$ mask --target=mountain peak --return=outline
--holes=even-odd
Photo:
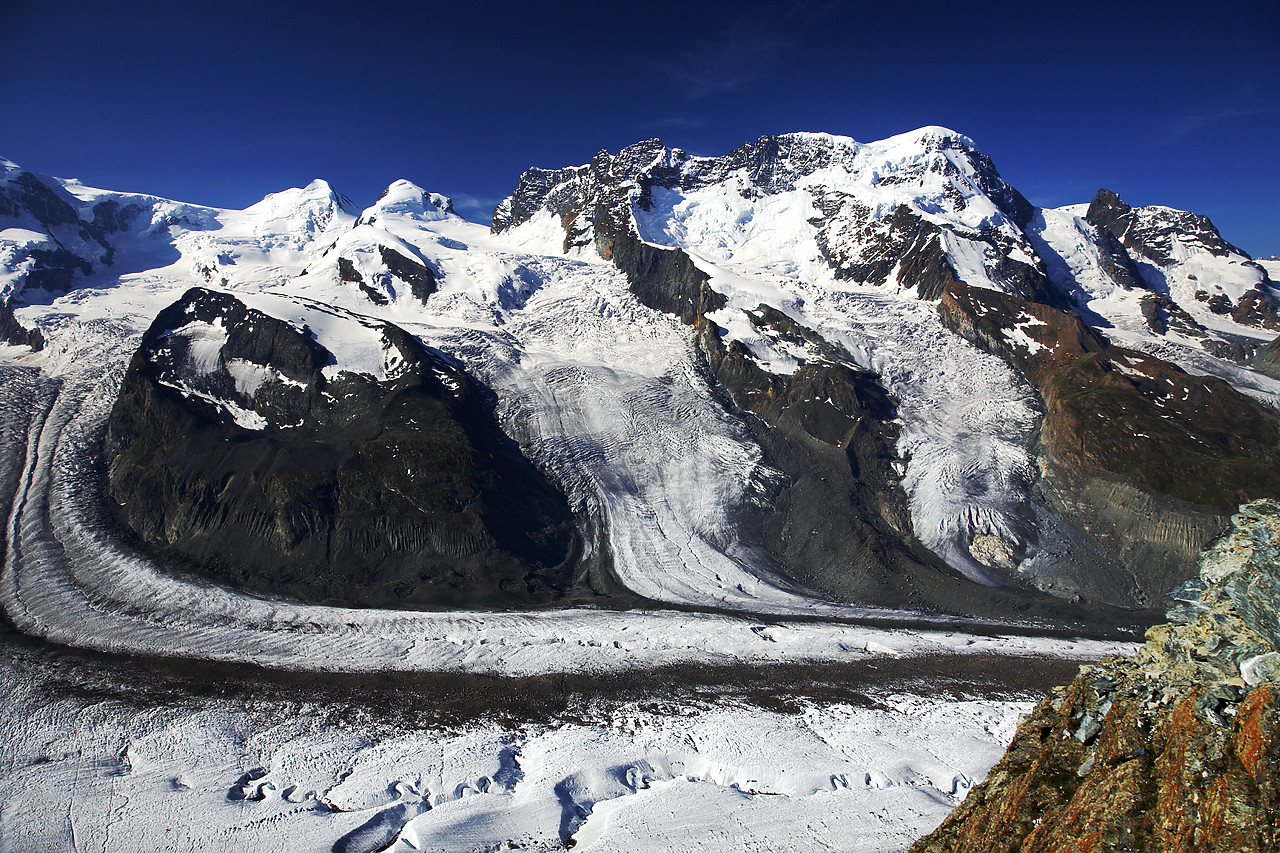
[[[901,136],[907,136],[919,142],[925,143],[930,142],[940,142],[953,140],[967,147],[975,147],[972,139],[946,127],[933,125],[919,128]]]
[[[288,216],[300,210],[318,211],[324,209],[334,212],[343,212],[350,213],[351,200],[332,189],[328,182],[322,179],[315,179],[302,188],[295,187],[269,194],[260,201],[245,209],[245,213],[264,215],[272,219]]]
[[[440,220],[455,214],[451,199],[439,193],[429,193],[405,178],[392,182],[383,192],[373,206],[366,211],[362,218],[366,220],[381,214],[398,214],[425,221]]]

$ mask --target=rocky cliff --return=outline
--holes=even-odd
[[[1168,596],[1168,623],[1151,628],[1144,645],[1133,658],[1115,658],[1082,669],[1076,679],[1043,700],[1020,726],[1003,760],[935,832],[912,847],[912,853],[1048,853],[1056,851],[1275,851],[1280,845],[1280,502],[1266,500],[1241,506],[1231,530],[1202,555],[1200,574]]]

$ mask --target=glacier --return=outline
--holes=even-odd
[[[43,348],[0,345],[0,504],[6,508],[0,642],[14,650],[0,675],[8,715],[0,758],[0,849],[183,849],[192,845],[280,850],[669,849],[696,837],[706,849],[901,849],[941,819],[998,757],[1030,695],[996,678],[940,696],[927,684],[843,685],[834,701],[802,695],[781,711],[726,695],[668,695],[654,681],[717,668],[755,672],[826,666],[902,669],[902,661],[938,661],[959,671],[1095,659],[1132,648],[1121,634],[1039,621],[977,618],[838,600],[786,574],[766,548],[739,535],[745,510],[767,505],[785,477],[708,372],[693,328],[637,299],[626,274],[599,250],[611,200],[644,246],[687,255],[723,302],[706,317],[765,372],[780,377],[832,358],[875,376],[895,402],[895,463],[915,539],[944,566],[982,587],[1044,577],[1050,553],[1075,541],[1067,523],[1035,506],[1042,407],[1032,386],[1007,361],[953,333],[896,260],[879,269],[900,208],[964,283],[1025,297],[1043,278],[1122,345],[1224,380],[1267,406],[1280,406],[1280,383],[1205,342],[1267,343],[1276,333],[1213,309],[1270,292],[1265,268],[1203,236],[1165,239],[1160,228],[1200,226],[1171,209],[1137,208],[1122,236],[1134,245],[1136,286],[1119,285],[1085,205],[1037,210],[1001,181],[970,140],[944,128],[926,128],[871,144],[820,134],[790,134],[722,158],[697,158],[659,144],[635,146],[630,179],[596,187],[589,166],[529,173],[489,226],[463,221],[444,197],[399,180],[364,210],[320,180],[235,212],[35,176],[75,217],[48,224],[23,211],[0,224],[0,288],[17,322],[41,333]],[[337,357],[325,370],[386,379],[397,367],[375,328],[389,321],[461,364],[495,394],[498,423],[586,519],[588,552],[608,555],[613,578],[644,605],[428,612],[324,606],[251,595],[176,572],[113,528],[102,503],[100,439],[123,375],[151,319],[192,287],[216,288],[311,335]],[[633,673],[640,690],[574,701],[562,715],[504,718],[505,699],[462,723],[415,711],[427,676],[488,679],[515,694],[572,673],[613,680]],[[202,697],[201,689],[245,665],[368,690],[351,702],[272,686],[249,698]],[[288,378],[247,362],[230,365],[242,395]],[[765,306],[825,341],[801,343],[751,319]],[[209,400],[247,430],[285,427],[228,400]],[[224,341],[216,325],[182,329],[215,362]],[[149,659],[195,673],[174,688],[146,671]],[[1156,296],[1170,328],[1154,330],[1148,303]],[[4,160],[6,182],[30,174]],[[66,678],[59,655],[86,673]]]

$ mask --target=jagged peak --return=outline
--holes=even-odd
[[[776,138],[796,141],[820,143],[829,145],[856,148],[863,147],[861,143],[847,136],[816,131],[793,131],[777,135]]]
[[[641,207],[647,210],[649,186],[679,187],[683,192],[732,179],[747,182],[754,190],[768,195],[807,186],[855,193],[866,187],[897,188],[877,190],[884,196],[927,209],[966,208],[975,197],[985,199],[966,214],[969,228],[987,227],[999,213],[1021,228],[1033,217],[1033,206],[1001,178],[990,159],[981,153],[970,138],[943,126],[928,126],[866,145],[846,136],[809,131],[764,135],[719,156],[692,156],[655,138],[631,144],[613,155],[603,150],[586,165],[551,170],[531,168],[522,175],[513,194],[495,208],[493,226],[496,233],[530,220],[540,207],[562,214],[572,209],[576,218],[599,192],[637,192]]]

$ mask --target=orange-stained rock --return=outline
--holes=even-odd
[[[911,853],[1068,853],[1139,851],[1155,853],[1280,853],[1280,687],[1265,655],[1275,652],[1275,615],[1280,605],[1274,593],[1280,573],[1280,503],[1263,501],[1242,507],[1231,532],[1203,555],[1200,585],[1180,589],[1169,607],[1173,623],[1149,630],[1146,645],[1132,658],[1113,658],[1083,669],[1071,683],[1040,702],[1018,729],[1006,755],[937,830],[911,847]]]

